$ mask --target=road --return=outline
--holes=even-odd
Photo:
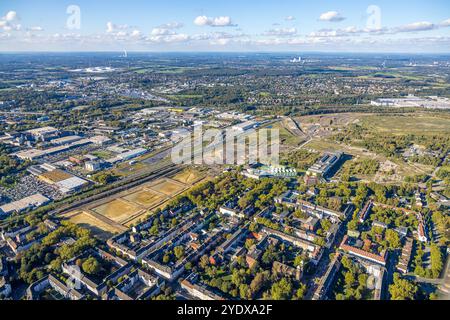
[[[381,294],[380,296],[381,300],[388,300],[390,296],[389,291],[389,285],[393,283],[393,276],[396,269],[396,263],[398,260],[398,253],[389,252],[389,258],[388,256],[387,264],[385,267],[386,275],[385,273],[383,281],[382,283]]]
[[[443,277],[443,282],[438,288],[438,294],[440,299],[445,300],[450,300],[450,257],[448,254],[447,257],[446,265]]]
[[[330,249],[325,248],[325,250],[319,263],[316,267],[316,271],[313,276],[310,277],[310,279],[307,279],[307,291],[305,295],[305,300],[311,300],[318,286],[314,281],[316,279],[321,279],[326,272],[329,265],[330,261],[329,257],[330,253],[336,253],[338,249],[337,247],[341,242],[345,234],[347,221],[341,222],[341,224],[334,240],[334,241],[330,247]]]

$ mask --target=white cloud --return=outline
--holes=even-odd
[[[199,26],[204,26],[221,27],[236,26],[236,24],[233,24],[231,19],[229,16],[211,17],[203,16],[199,16],[195,18],[194,23],[195,24]]]
[[[290,15],[288,16],[286,16],[285,19],[287,21],[292,21],[297,19],[293,16],[291,15]]]
[[[9,11],[4,18],[6,21],[11,22],[16,20],[17,19],[18,19],[17,13],[14,11]]]
[[[276,29],[267,30],[269,31],[265,32],[265,35],[272,36],[291,36],[297,34],[297,29],[295,28],[274,28]]]
[[[114,31],[115,27],[113,23],[111,22],[107,22],[107,31],[105,32],[112,33]]]
[[[10,24],[6,22],[3,26],[2,29],[5,31],[20,31],[22,28],[21,24]]]
[[[189,35],[183,34],[174,34],[172,35],[161,35],[153,36],[149,38],[150,41],[156,43],[170,43],[185,42],[189,40],[191,40],[190,39]]]
[[[111,22],[107,22],[106,26],[107,28],[106,32],[108,33],[112,33],[117,32],[121,30],[125,30],[128,29],[129,26],[125,24],[126,25],[117,25]]]
[[[20,26],[22,25],[17,23],[20,19],[15,11],[8,11],[4,17],[0,18],[0,29],[4,31],[20,31],[22,26]]]
[[[422,22],[417,22],[402,26],[397,28],[396,31],[399,32],[410,32],[423,31],[432,30],[436,28],[436,25],[430,22],[424,21],[420,21]]]
[[[323,30],[315,31],[316,32],[312,32],[307,36],[312,37],[335,37],[341,34],[336,30],[326,29]]]
[[[212,43],[217,44],[223,43],[226,41],[223,39],[227,39],[234,40],[240,38],[247,37],[247,35],[243,33],[238,33],[216,32],[211,32],[213,33],[209,33],[195,34],[191,36],[190,37],[191,40],[200,41],[204,41],[209,40],[211,44]]]
[[[184,25],[183,23],[175,22],[171,22],[169,23],[163,24],[158,27],[158,28],[167,29],[179,29],[183,27]]]
[[[342,37],[355,36],[359,36],[359,35],[372,32],[371,30],[365,29],[358,29],[357,27],[353,26],[349,26],[344,28],[335,30],[333,29],[323,29],[316,31],[312,32],[307,36],[310,37]]]
[[[449,19],[442,21],[439,25],[442,27],[449,27],[450,25],[450,17]]]
[[[45,30],[40,26],[33,26],[26,29],[29,31],[34,31],[39,32]]]
[[[319,18],[319,20],[324,21],[335,22],[339,22],[345,20],[345,17],[344,17],[339,13],[336,11],[327,11],[329,12],[322,13]]]
[[[169,22],[171,23],[166,23],[152,29],[150,39],[150,41],[161,43],[162,42],[168,43],[175,42],[180,42],[189,40],[191,38],[187,35],[183,34],[178,34],[174,29],[179,29],[183,27],[183,24],[178,22]]]
[[[281,50],[298,47],[318,50],[332,48],[346,50],[350,48],[363,48],[370,50],[372,44],[375,51],[379,48],[395,48],[392,44],[406,46],[407,44],[415,46],[417,41],[424,46],[428,44],[440,47],[450,43],[449,37],[443,38],[435,37],[421,38],[418,33],[450,26],[450,19],[435,23],[424,21],[398,26],[385,27],[378,30],[373,30],[351,26],[317,30],[308,34],[303,34],[294,27],[287,27],[294,24],[285,22],[281,25],[274,26],[266,32],[249,35],[236,28],[223,29],[213,28],[203,28],[201,32],[188,34],[180,33],[179,29],[183,27],[183,23],[171,22],[156,26],[148,32],[141,32],[137,26],[119,25],[109,21],[106,25],[106,32],[85,35],[75,34],[47,34],[41,26],[25,25],[22,32],[9,32],[22,29],[16,13],[8,15],[5,11],[0,20],[0,40],[4,40],[0,45],[8,49],[7,41],[14,41],[20,48],[20,44],[33,43],[45,49],[45,44],[53,45],[68,46],[75,48],[89,45],[94,48],[122,46],[125,42],[130,48],[149,49],[153,46],[170,47],[188,49],[206,48],[210,46],[217,46],[214,50],[221,50],[219,46],[224,46],[224,50],[229,48],[236,49],[243,49],[252,48],[247,46],[254,46],[266,49],[272,46]],[[194,24],[201,26],[219,27],[234,26],[230,17],[214,17],[200,16],[195,19]],[[341,21],[345,19],[337,12],[329,12],[321,15],[321,21]],[[390,37],[390,35],[409,33],[407,37]],[[291,21],[296,18],[284,17],[284,21]]]
[[[171,30],[163,28],[154,28],[151,32],[152,35],[154,36],[167,35],[171,35],[175,34],[175,32]]]
[[[218,39],[210,41],[210,44],[213,45],[218,45],[222,46],[227,45],[230,41],[230,39],[228,38],[221,38],[219,39]]]
[[[333,38],[340,37],[338,38],[349,37],[357,37],[367,35],[375,36],[390,35],[409,32],[420,32],[437,29],[437,28],[444,27],[442,23],[438,25],[428,22],[415,22],[407,25],[396,27],[387,28],[387,27],[375,30],[366,28],[362,29],[352,26],[336,29],[323,29],[309,33],[308,37]]]
[[[130,35],[132,37],[137,38],[141,36],[141,32],[138,30],[136,29],[132,31]]]
[[[343,31],[347,33],[358,33],[360,30],[354,26],[350,26],[343,29]]]

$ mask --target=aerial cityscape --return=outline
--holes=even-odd
[[[342,2],[262,1],[256,13],[251,2],[225,1],[109,1],[108,5],[95,1],[43,1],[5,0],[0,5],[0,300],[233,300],[450,300],[450,4],[446,1],[348,1]]]

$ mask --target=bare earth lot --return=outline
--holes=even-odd
[[[117,194],[105,199],[94,202],[82,207],[78,210],[73,211],[63,216],[71,221],[91,230],[93,234],[101,239],[107,239],[113,235],[124,230],[143,218],[151,214],[157,208],[162,208],[166,202],[187,190],[207,177],[207,175],[197,170],[187,169],[170,178],[162,178],[156,180]]]

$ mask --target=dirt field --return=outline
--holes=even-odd
[[[105,240],[109,238],[113,235],[121,231],[113,226],[102,221],[94,217],[87,213],[83,212],[71,212],[64,216],[69,219],[69,221],[89,230],[97,237],[103,240]]]
[[[151,188],[151,189],[164,194],[170,196],[174,195],[182,191],[185,187],[184,185],[179,182],[172,180],[168,179],[164,179],[157,182],[148,187]]]
[[[129,227],[149,214],[157,208],[163,208],[166,202],[207,177],[206,173],[190,168],[176,175],[172,178],[165,178],[154,181],[117,194],[108,199],[101,201],[91,203],[77,211],[64,215],[72,222],[78,224],[91,230],[98,237],[102,239],[106,239],[110,237],[115,233],[119,232]],[[100,215],[104,217],[104,220],[94,215]]]
[[[188,169],[172,177],[173,180],[180,182],[184,184],[188,184],[189,185],[194,183],[205,177],[205,174],[202,173],[196,170],[192,170]]]
[[[115,199],[115,200],[99,206],[91,210],[97,213],[102,215],[114,221],[119,223],[124,220],[136,214],[141,210],[138,206],[126,201],[119,199]]]
[[[153,192],[149,190],[143,190],[131,194],[124,197],[122,198],[135,203],[136,203],[146,207],[151,207],[159,202],[164,199],[164,196],[155,192]]]

